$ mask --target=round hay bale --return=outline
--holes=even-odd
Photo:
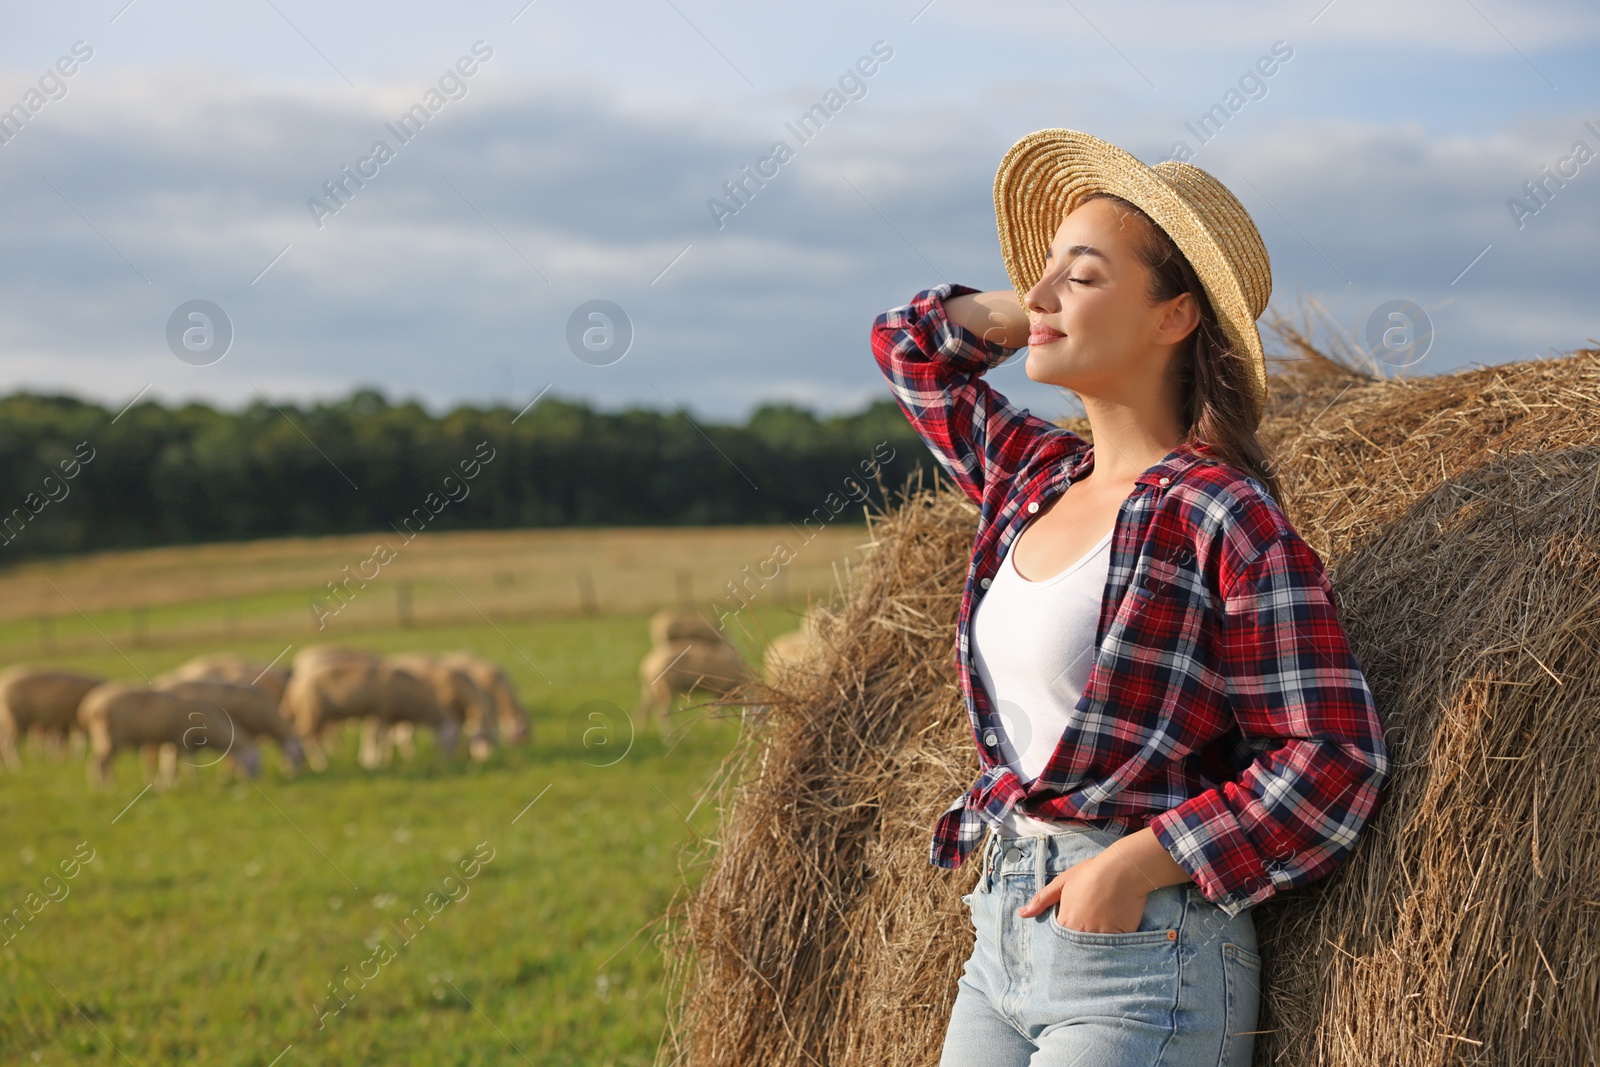
[[[1353,854],[1329,877],[1256,908],[1267,973],[1254,1062],[1305,1066],[1589,1063],[1600,1036],[1600,670],[1600,350],[1409,380],[1377,380],[1339,366],[1304,366],[1274,384],[1275,410],[1263,432],[1273,443],[1290,519],[1329,565],[1342,617],[1384,720],[1395,769],[1379,809]],[[718,839],[700,846],[704,879],[674,902],[664,932],[672,1000],[660,1065],[936,1064],[971,933],[959,896],[973,886],[976,863],[951,873],[927,864],[928,835],[939,810],[976,777],[977,761],[953,671],[953,631],[977,510],[957,492],[910,484],[891,514],[869,518],[871,551],[850,573],[824,655],[769,694],[770,715],[739,741],[714,789],[725,816]]]
[[[1260,928],[1269,961],[1260,1063],[1436,1065],[1462,1063],[1521,1065],[1589,1062],[1600,1042],[1600,811],[1600,659],[1600,433],[1600,350],[1563,357],[1358,387],[1309,424],[1277,426],[1291,520],[1330,563],[1343,617],[1385,723],[1396,771],[1367,839],[1334,875],[1262,908]]]

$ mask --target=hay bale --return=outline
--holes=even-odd
[[[1275,409],[1264,430],[1276,448],[1288,515],[1330,567],[1347,631],[1383,716],[1396,770],[1379,811],[1354,854],[1329,877],[1255,910],[1268,972],[1255,1062],[1306,1066],[1588,1063],[1600,1041],[1600,788],[1600,450],[1593,416],[1600,410],[1600,350],[1567,356],[1408,380],[1376,380],[1331,361],[1306,360],[1274,384]],[[822,639],[826,649],[761,697],[773,710],[731,753],[716,791],[725,815],[719,839],[694,858],[707,867],[699,888],[675,901],[664,936],[674,997],[660,1064],[936,1064],[959,973],[973,942],[959,896],[973,886],[976,863],[951,873],[927,864],[928,835],[936,814],[976,776],[977,764],[953,671],[953,629],[977,512],[958,492],[910,486],[893,513],[870,520],[871,543]]]
[[[1270,960],[1260,1062],[1303,1064],[1570,1064],[1590,1061],[1600,1043],[1600,813],[1600,660],[1600,450],[1594,417],[1600,409],[1600,350],[1564,357],[1355,388],[1312,425],[1280,427],[1291,519],[1331,565],[1347,629],[1384,719],[1397,771],[1367,840],[1336,874],[1262,910],[1263,943]]]
[[[950,642],[976,511],[962,496],[915,491],[888,521],[869,518],[870,551],[865,565],[848,570],[849,597],[816,627],[817,650],[762,698],[771,707],[761,729],[746,732],[724,766],[720,846],[688,861],[710,864],[701,885],[666,926],[669,988],[684,998],[670,1013],[672,1031],[661,1049],[695,1064],[842,1063],[843,1045],[858,1039],[887,1038],[894,1052],[875,1062],[917,1062],[898,1057],[906,1042],[920,1040],[954,980],[948,970],[961,922],[955,878],[926,864],[926,826],[948,800],[939,794],[965,787],[972,754],[956,726],[961,701],[950,668]],[[901,1035],[872,1034],[863,1025],[875,1000],[910,1006]],[[918,939],[919,948],[888,951],[896,926]],[[889,906],[884,894],[915,899],[914,908]],[[880,978],[899,956],[905,972]],[[929,948],[936,974],[925,971]]]

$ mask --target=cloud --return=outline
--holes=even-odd
[[[1413,53],[1484,54],[1569,46],[1600,39],[1600,12],[1577,0],[1531,3],[1502,0],[1462,4],[1454,0],[1412,0],[1404,5],[1364,0],[1302,0],[1292,5],[1264,5],[1241,0],[1208,3],[1202,10],[1183,0],[1161,0],[1132,7],[1103,4],[1061,5],[1053,0],[1012,0],[1006,14],[1006,27],[1027,26],[1031,35],[1058,38],[1086,35],[1097,43],[1101,32],[1114,44],[1145,54],[1193,53],[1234,48],[1240,43],[1315,33],[1331,43],[1354,45],[1405,43]],[[994,28],[990,8],[939,3],[923,17],[976,33]]]
[[[837,72],[812,85],[772,92],[759,107],[641,107],[593,83],[487,76],[445,107],[320,229],[305,206],[419,96],[418,82],[331,93],[199,68],[105,68],[93,92],[75,92],[0,151],[7,255],[0,263],[0,383],[71,390],[119,403],[148,383],[154,395],[244,402],[256,389],[303,400],[370,383],[439,407],[464,399],[521,403],[549,384],[557,394],[661,407],[663,394],[708,417],[740,417],[760,401],[792,396],[837,411],[886,394],[867,347],[871,318],[940,280],[1004,287],[992,216],[993,169],[1024,121],[991,105],[1028,83],[983,82],[971,97],[931,101],[892,92],[895,67],[808,143],[719,231],[705,203],[764,153]],[[1197,161],[1233,187],[1261,225],[1272,254],[1279,300],[1320,292],[1346,321],[1358,321],[1382,300],[1403,296],[1440,312],[1439,364],[1497,360],[1582,342],[1588,301],[1578,282],[1596,247],[1600,171],[1587,168],[1520,232],[1503,202],[1582,133],[1582,115],[1564,113],[1440,134],[1419,123],[1308,115],[1287,96],[1223,131]],[[191,368],[165,352],[164,325],[177,304],[200,296],[223,305],[236,326],[235,349],[213,367]],[[637,340],[626,358],[606,368],[585,365],[565,348],[566,318],[580,302],[613,299],[632,318]],[[1105,106],[1104,131],[1156,161],[1179,121]],[[1061,397],[1011,370],[1007,392],[1044,413],[1066,410]],[[1449,281],[1488,243],[1495,247],[1457,286]]]

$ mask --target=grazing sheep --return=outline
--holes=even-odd
[[[425,652],[409,652],[388,656],[389,663],[414,675],[431,686],[438,701],[455,719],[469,739],[469,752],[473,758],[480,761],[488,758],[498,737],[494,705],[489,695],[479,685],[466,665],[447,656]]]
[[[361,765],[370,769],[379,765],[386,755],[379,743],[395,723],[407,722],[435,729],[441,751],[447,756],[453,755],[460,724],[440,703],[431,684],[376,653],[314,645],[297,653],[281,709],[304,743],[308,762],[314,770],[323,771],[328,764],[320,737],[329,725],[351,720],[362,721]]]
[[[215,653],[196,657],[157,677],[153,683],[158,685],[181,681],[217,681],[255,685],[270,694],[276,703],[280,704],[290,676],[289,669],[231,653]]]
[[[689,694],[700,688],[723,697],[753,678],[750,667],[736,649],[727,644],[693,640],[678,640],[651,649],[642,660],[639,668],[642,696],[636,712],[644,718],[646,727],[653,720],[662,734],[666,732],[667,720],[678,694]]]
[[[770,683],[781,673],[805,659],[820,643],[816,630],[825,616],[831,616],[830,610],[818,604],[801,618],[801,628],[773,638],[765,650],[763,660],[763,675]]]
[[[802,630],[796,630],[773,637],[763,653],[763,675],[769,683],[786,670],[798,664],[806,658],[814,643],[810,635]]]
[[[15,665],[0,672],[0,761],[13,770],[20,765],[16,745],[32,729],[37,729],[52,747],[58,750],[78,729],[78,708],[84,695],[104,680],[100,678],[75,672]]]
[[[207,700],[195,700],[169,691],[115,682],[105,682],[86,693],[78,709],[79,720],[88,735],[90,752],[88,767],[90,784],[94,787],[106,787],[113,774],[112,764],[116,753],[123,749],[159,748],[158,786],[166,787],[176,783],[178,749],[203,757],[208,765],[227,756],[252,777],[259,773],[260,757],[252,737],[233,723],[225,711]]]
[[[457,714],[442,703],[429,679],[402,666],[386,663],[382,667],[382,691],[385,696],[380,713],[364,722],[362,753],[363,766],[371,768],[388,762],[390,755],[388,740],[403,729],[408,740],[417,726],[425,726],[435,731],[440,752],[447,758],[453,757],[463,725]]]
[[[341,714],[339,708],[327,708],[315,685],[309,682],[296,686],[292,685],[296,671],[307,672],[337,663],[381,664],[382,655],[369,650],[327,645],[312,645],[301,648],[291,663],[289,683],[280,702],[280,711],[301,738],[309,766],[318,773],[327,767],[325,748],[334,741],[340,728],[356,723],[365,737],[372,730],[366,713],[345,707],[349,714]],[[305,731],[308,727],[315,731],[309,736]]]
[[[298,773],[304,762],[304,750],[300,740],[289,723],[280,712],[278,701],[264,688],[246,683],[205,680],[158,682],[158,687],[188,699],[205,701],[221,709],[241,732],[258,741],[269,738],[280,746],[291,774]]]
[[[530,738],[530,721],[527,711],[521,704],[514,687],[506,673],[498,663],[470,652],[459,651],[445,654],[445,661],[460,664],[488,696],[495,710],[497,730],[502,740],[508,744],[521,744]]]
[[[667,608],[663,608],[654,614],[649,623],[649,630],[652,646],[665,647],[675,642],[685,640],[696,640],[716,644],[726,644],[726,635],[714,624],[697,613]]]

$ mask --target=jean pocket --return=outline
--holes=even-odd
[[[1134,931],[1113,933],[1080,931],[1063,926],[1056,917],[1056,909],[1053,904],[1047,911],[1047,922],[1050,929],[1058,936],[1079,945],[1097,945],[1110,947],[1155,944],[1165,944],[1176,942],[1178,935],[1175,928],[1153,929],[1142,928]]]
[[[1176,943],[1187,900],[1179,886],[1167,886],[1153,891],[1148,895],[1138,928],[1133,931],[1114,933],[1080,931],[1065,926],[1057,919],[1057,905],[1053,905],[1047,910],[1048,926],[1057,936],[1081,945],[1126,946]]]
[[[1044,923],[1035,926],[1039,981],[1057,1017],[1086,1011],[1122,1020],[1126,1026],[1166,1035],[1174,1025],[1173,1006],[1178,1001],[1182,968],[1178,923],[1169,928],[1161,923],[1170,914],[1152,899],[1137,930],[1115,933],[1088,932],[1066,927],[1057,919],[1054,906],[1047,909]],[[1158,1057],[1151,1055],[1138,1061],[1152,1063]]]
[[[1234,943],[1224,942],[1221,949],[1222,955],[1225,1001],[1225,1031],[1220,1067],[1249,1067],[1252,1058],[1254,1032],[1257,1026],[1261,989],[1262,959],[1259,954]]]

